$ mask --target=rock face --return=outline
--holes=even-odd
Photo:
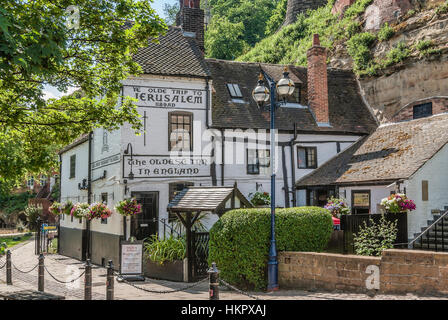
[[[365,30],[379,30],[384,23],[389,23],[398,21],[399,18],[407,13],[413,6],[410,0],[376,0],[366,9],[365,16]]]
[[[305,12],[310,9],[315,9],[319,7],[323,6],[327,4],[327,0],[288,0],[287,11],[285,21],[283,25],[284,26],[294,23],[297,19],[297,15],[300,13]]]
[[[404,65],[401,69],[390,74],[375,78],[367,79],[361,79],[360,82],[364,92],[364,96],[373,110],[380,122],[384,123],[386,122],[404,120],[410,120],[408,107],[412,106],[418,103],[424,103],[428,101],[432,101],[434,106],[433,110],[433,114],[445,112],[445,101],[448,91],[448,55],[443,55],[433,61],[423,60]]]

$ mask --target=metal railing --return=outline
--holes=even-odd
[[[415,249],[429,249],[427,250],[435,249],[435,251],[439,251],[439,242],[441,242],[441,251],[445,251],[445,248],[448,249],[448,243],[445,247],[445,240],[448,240],[448,234],[444,230],[445,227],[448,227],[448,224],[444,223],[446,217],[448,217],[448,209],[436,220],[429,226],[419,235],[409,243],[409,246]],[[441,225],[441,234],[438,238],[438,230],[439,222]],[[434,235],[433,237],[429,234],[434,231]],[[431,248],[431,243],[434,243],[434,248]]]

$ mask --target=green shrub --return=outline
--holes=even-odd
[[[384,41],[388,40],[393,36],[395,32],[393,28],[388,25],[390,24],[386,23],[385,23],[378,33],[378,38],[380,41]]]
[[[427,56],[433,54],[438,54],[442,51],[441,50],[437,48],[433,48],[434,46],[434,42],[431,40],[420,40],[420,41],[416,43],[415,48],[419,51],[420,55],[420,57]]]
[[[400,62],[406,59],[410,55],[410,51],[406,46],[406,44],[402,41],[398,43],[396,47],[390,50],[386,55],[386,59],[383,63],[384,68]]]
[[[359,232],[354,237],[354,241],[355,253],[359,255],[374,256],[380,256],[383,250],[392,248],[397,236],[397,221],[387,221],[384,215],[382,215],[380,220],[377,224],[370,218],[369,225],[367,225],[365,221]]]
[[[167,261],[182,260],[186,257],[186,246],[185,239],[181,238],[177,239],[171,236],[170,238],[164,240],[160,240],[157,234],[151,236],[149,240],[145,244],[145,259],[162,264]]]
[[[210,230],[209,263],[216,262],[222,278],[227,281],[245,289],[264,289],[267,284],[267,266],[270,243],[270,209],[236,209],[228,212],[221,217]],[[320,251],[324,250],[330,238],[333,228],[333,222],[329,211],[319,207],[302,207],[298,208],[276,209],[276,239],[277,251]]]
[[[354,62],[354,67],[356,71],[363,70],[367,69],[370,65],[372,58],[370,48],[376,39],[376,37],[373,33],[365,32],[354,35],[351,39],[347,41],[347,50],[349,54],[352,58]]]

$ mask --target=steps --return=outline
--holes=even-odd
[[[421,228],[421,232],[414,234],[415,238],[411,243],[413,249],[429,250],[440,251],[444,251],[448,252],[448,206],[445,206],[444,210],[430,210],[433,215],[433,219],[427,221],[429,225]]]

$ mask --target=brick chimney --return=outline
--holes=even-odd
[[[315,116],[318,126],[329,126],[329,112],[328,93],[327,70],[327,55],[326,48],[321,46],[318,34],[313,34],[313,46],[307,51],[308,67],[307,77],[308,79],[308,103]]]
[[[180,10],[176,18],[176,25],[181,27],[185,34],[183,35],[193,37],[198,41],[199,47],[204,52],[204,11],[200,7],[200,0],[180,0]]]

